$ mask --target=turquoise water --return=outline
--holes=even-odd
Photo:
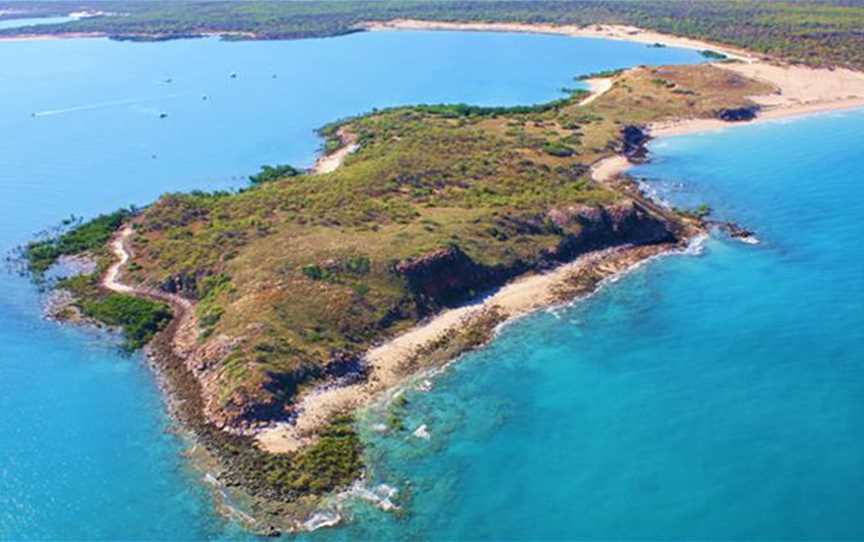
[[[409,103],[457,101],[500,105],[540,102],[559,97],[561,86],[573,86],[572,76],[602,69],[648,63],[698,62],[696,52],[623,43],[536,35],[407,32],[360,34],[333,39],[286,42],[226,43],[211,39],[146,44],[113,42],[101,39],[0,42],[0,248],[4,253],[73,213],[87,217],[131,204],[146,204],[165,191],[237,187],[263,163],[312,164],[319,143],[312,130],[329,121],[378,107]],[[122,357],[106,335],[53,324],[41,319],[41,297],[27,280],[9,273],[0,290],[0,539],[150,539],[177,540],[243,537],[242,531],[213,514],[209,493],[180,455],[185,445],[172,432],[152,376],[139,357]],[[370,519],[386,531],[390,519]],[[330,531],[324,536],[342,536],[343,531]]]
[[[58,24],[72,21],[77,19],[75,17],[63,16],[59,16],[57,17],[50,17],[28,18],[12,19],[0,20],[0,29],[14,28],[31,26],[35,26],[47,24]]]
[[[367,504],[353,506],[355,522],[337,535],[343,539],[390,539],[398,537],[424,540],[681,539],[864,539],[864,440],[864,226],[864,175],[861,171],[863,111],[777,123],[769,123],[653,143],[654,162],[637,169],[664,198],[677,204],[710,203],[718,214],[755,230],[764,243],[751,246],[717,237],[706,241],[700,255],[671,256],[653,262],[573,307],[539,313],[507,327],[489,347],[466,356],[436,381],[432,392],[409,391],[410,408],[404,435],[380,435],[369,429],[375,484],[385,483],[401,491],[401,513],[384,513]],[[423,423],[432,437],[427,441],[410,434]]]

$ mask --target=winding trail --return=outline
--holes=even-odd
[[[131,252],[128,246],[128,242],[134,231],[131,225],[127,224],[121,228],[110,243],[111,250],[117,259],[107,270],[101,282],[103,287],[114,292],[144,297],[168,303],[172,308],[179,322],[176,333],[172,341],[176,350],[195,343],[197,323],[195,316],[192,302],[178,295],[153,288],[134,287],[120,281],[121,270],[131,257]]]
[[[120,282],[119,279],[121,269],[129,260],[130,254],[125,244],[133,232],[132,226],[125,225],[118,233],[111,242],[111,250],[118,259],[108,269],[102,280],[102,285],[107,289],[120,293],[135,293],[135,289]]]

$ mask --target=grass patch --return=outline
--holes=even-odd
[[[234,466],[234,476],[238,476],[243,483],[257,494],[286,501],[290,501],[305,495],[325,495],[348,486],[363,473],[362,442],[353,426],[353,418],[349,416],[338,416],[322,429],[315,443],[296,452],[283,454],[272,454],[264,452],[242,440],[226,446],[223,452]]]
[[[142,347],[159,331],[163,329],[173,317],[172,312],[167,305],[149,300],[118,293],[112,293],[96,298],[81,299],[79,306],[84,316],[97,320],[110,326],[121,327],[125,339],[124,348],[131,351]]]
[[[226,414],[239,424],[255,418],[261,404],[291,404],[298,391],[331,377],[335,361],[356,359],[379,341],[403,331],[434,312],[527,271],[548,266],[561,247],[573,242],[584,230],[576,221],[558,225],[550,216],[570,207],[611,205],[626,196],[591,180],[590,165],[620,149],[623,127],[683,116],[713,116],[717,109],[746,106],[748,97],[773,90],[711,65],[631,69],[621,75],[613,88],[585,107],[573,96],[551,107],[485,108],[458,104],[391,108],[326,126],[321,134],[336,141],[341,130],[354,135],[361,148],[340,169],[324,175],[299,175],[286,182],[263,182],[253,189],[231,194],[168,194],[144,211],[132,239],[136,277],[153,289],[180,278],[198,279],[200,339],[210,341],[215,333],[236,340],[233,352],[215,361],[213,393],[233,405]],[[655,83],[656,79],[699,92],[698,102]],[[457,343],[474,343],[474,337],[459,337]]]

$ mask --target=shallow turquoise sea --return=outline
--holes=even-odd
[[[714,236],[692,253],[655,260],[575,305],[539,313],[507,326],[487,348],[466,356],[434,380],[432,391],[411,390],[405,433],[378,434],[375,410],[362,423],[372,471],[365,487],[382,495],[391,487],[398,510],[386,512],[360,496],[340,504],[348,524],[303,536],[314,540],[403,539],[864,539],[864,498],[864,245],[864,176],[860,169],[864,111],[748,126],[654,142],[652,163],[634,170],[658,196],[678,205],[711,204],[717,214],[755,230],[763,243],[753,247]],[[697,61],[695,53],[614,42],[506,34],[405,32],[292,42],[232,43],[204,40],[143,44],[88,40],[1,43],[0,51],[0,247],[5,252],[71,213],[89,216],[131,203],[145,204],[163,191],[236,187],[262,163],[311,164],[319,142],[311,130],[334,118],[398,103],[457,101],[485,104],[531,103],[555,98],[573,75],[621,65]],[[153,376],[138,356],[122,357],[105,334],[55,325],[40,318],[40,296],[28,281],[9,272],[0,289],[0,539],[233,539],[250,537],[213,513],[208,489],[180,455],[185,445],[171,430]],[[430,440],[411,435],[424,424]]]
[[[697,254],[670,256],[651,262],[580,303],[537,314],[506,327],[486,349],[465,356],[435,381],[432,392],[410,391],[406,433],[381,435],[374,432],[375,414],[367,420],[374,474],[370,488],[382,483],[401,492],[391,500],[403,508],[398,514],[381,512],[369,503],[345,507],[356,521],[336,536],[345,540],[407,537],[425,540],[692,539],[799,540],[864,538],[864,440],[864,225],[864,178],[860,164],[864,110],[729,129],[721,132],[663,140],[652,144],[653,163],[635,169],[662,198],[679,205],[712,204],[718,217],[732,219],[756,231],[763,244],[752,246],[717,236],[706,241]],[[429,441],[411,434],[425,424]]]
[[[333,39],[286,42],[225,43],[212,39],[143,44],[111,42],[103,39],[0,42],[0,249],[4,254],[73,213],[88,217],[131,204],[144,205],[166,191],[239,187],[262,163],[312,164],[320,142],[312,130],[333,119],[391,105],[457,101],[494,105],[534,103],[557,98],[575,75],[614,67],[699,61],[696,52],[624,43],[537,35],[405,32],[360,34]],[[9,270],[0,288],[0,540],[49,539],[77,540],[120,539],[188,540],[247,537],[238,527],[214,514],[208,489],[180,455],[185,444],[173,433],[152,375],[139,356],[123,357],[106,334],[56,325],[41,319],[41,296],[28,280]],[[367,537],[385,538],[415,533],[428,537],[448,536],[444,529],[411,525],[437,508],[438,518],[448,518],[453,504],[434,491],[403,506],[411,519],[397,521],[376,511],[350,529],[320,531],[317,537],[347,537],[360,527]],[[453,445],[422,461],[448,465],[448,455],[476,437],[454,425]],[[475,507],[491,506],[499,495],[460,492],[456,481],[451,489]],[[372,448],[376,465],[385,463],[386,442]],[[413,468],[419,463],[394,457],[388,468]],[[443,445],[441,426],[434,426],[433,444]],[[496,424],[497,415],[482,423]]]

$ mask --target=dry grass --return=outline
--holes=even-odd
[[[213,360],[210,381],[222,404],[242,411],[245,403],[269,397],[288,405],[299,391],[326,378],[331,361],[359,356],[375,343],[409,328],[429,311],[420,306],[404,277],[393,271],[397,263],[455,245],[484,268],[530,269],[574,231],[563,231],[546,220],[546,213],[555,206],[579,204],[606,205],[623,196],[590,180],[589,165],[618,151],[622,127],[676,118],[711,117],[720,109],[751,105],[748,96],[770,93],[773,88],[712,65],[631,69],[618,77],[610,90],[586,107],[574,100],[552,110],[513,114],[444,115],[401,107],[352,120],[343,127],[356,135],[361,148],[333,173],[285,178],[234,195],[167,195],[144,213],[135,236],[135,275],[140,282],[157,285],[171,278],[186,277],[188,283],[200,285],[202,277],[223,273],[229,281],[215,292],[189,291],[190,297],[206,299],[208,336],[240,338],[237,349],[224,360]]]

